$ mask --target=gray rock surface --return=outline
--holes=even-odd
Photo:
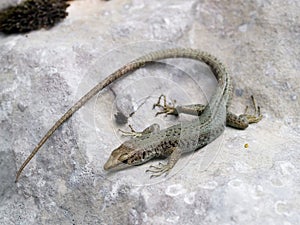
[[[113,0],[108,2],[97,0],[73,1],[68,9],[69,15],[63,22],[49,30],[41,30],[22,35],[0,36],[0,220],[0,224],[208,224],[224,225],[241,224],[264,224],[285,225],[298,224],[300,220],[300,168],[299,163],[300,103],[300,20],[299,16],[300,4],[298,0],[246,1],[160,0]],[[207,67],[189,60],[169,60],[146,67],[115,83],[102,92],[79,111],[51,137],[24,171],[19,182],[14,184],[15,172],[40,139],[60,116],[89,89],[123,64],[148,51],[173,46],[200,48],[217,56],[227,65],[232,74],[236,89],[232,107],[235,112],[242,113],[245,106],[251,104],[249,96],[253,94],[261,107],[265,119],[243,131],[227,128],[224,134],[213,143],[201,150],[183,157],[168,177],[153,179],[143,172],[157,160],[138,167],[114,173],[105,173],[103,166],[111,151],[126,139],[118,132],[119,128],[126,130],[129,123],[139,130],[155,122],[166,127],[179,121],[190,120],[190,115],[177,118],[154,117],[156,111],[151,109],[159,94],[164,93],[171,99],[176,99],[178,104],[204,103],[214,90],[215,82]],[[126,118],[117,124],[114,115],[120,111]]]

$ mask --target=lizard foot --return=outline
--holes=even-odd
[[[148,173],[148,172],[152,173],[150,177],[150,179],[154,177],[158,177],[164,174],[166,176],[167,176],[171,168],[170,167],[168,164],[159,163],[157,166],[152,165],[144,172]]]
[[[166,96],[162,94],[158,99],[157,103],[153,105],[153,110],[155,107],[159,107],[163,109],[161,110],[163,111],[157,112],[155,116],[159,115],[160,114],[165,114],[165,116],[170,115],[178,115],[177,111],[175,107],[176,100],[174,100],[172,101],[172,105],[168,105],[166,101]],[[163,104],[160,103],[162,98],[163,98]]]
[[[263,117],[260,110],[260,106],[257,106],[256,102],[252,94],[251,97],[251,98],[253,106],[255,111],[254,110],[254,114],[248,114],[247,112],[249,107],[247,105],[245,109],[244,115],[247,119],[249,124],[252,123],[256,123],[260,121]]]
[[[143,134],[143,132],[138,132],[133,129],[132,125],[128,125],[130,129],[130,131],[126,131],[119,129],[119,131],[123,134],[121,135],[126,136],[141,137]]]
[[[124,131],[120,129],[118,130],[123,134],[121,135],[128,136],[132,136],[136,138],[140,137],[146,134],[152,133],[156,133],[160,131],[160,126],[157,124],[155,123],[151,125],[142,131],[140,132],[135,131],[133,127],[131,126],[133,125],[128,125],[130,129],[130,131]]]

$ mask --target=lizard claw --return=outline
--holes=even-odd
[[[164,174],[164,176],[167,176],[168,175],[171,168],[170,168],[168,164],[164,164],[160,162],[157,166],[151,165],[150,165],[149,169],[148,169],[144,172],[148,173],[147,172],[153,173],[150,175],[150,179],[154,177],[158,177]]]
[[[248,114],[247,112],[249,107],[247,106],[246,106],[244,114],[247,119],[249,123],[256,123],[260,121],[263,117],[260,110],[260,106],[257,106],[256,102],[252,94],[251,97],[251,98],[254,109],[254,114]]]
[[[155,116],[159,115],[160,114],[165,114],[165,116],[170,115],[176,115],[178,114],[175,107],[176,100],[173,100],[171,105],[168,105],[166,101],[166,96],[162,94],[158,99],[157,103],[153,105],[153,110],[155,107],[159,107],[162,108],[162,111],[156,113]],[[162,97],[164,102],[162,105],[160,102]]]
[[[142,134],[144,133],[135,131],[131,125],[128,125],[131,130],[132,131],[126,131],[119,129],[119,130],[122,134],[124,136],[129,136],[138,137],[142,136]]]

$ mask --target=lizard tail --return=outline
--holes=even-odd
[[[145,64],[141,61],[133,61],[133,62],[126,65],[121,68],[115,72],[113,73],[101,82],[99,83],[79,100],[57,121],[43,137],[23,163],[17,172],[15,182],[17,182],[22,172],[27,165],[43,145],[56,130],[67,120],[79,109],[88,101],[100,91],[113,82],[119,78],[123,76],[129,72],[137,69],[143,66]]]
[[[148,63],[159,60],[169,58],[189,58],[199,60],[205,63],[210,66],[215,75],[222,90],[226,89],[226,83],[228,83],[226,79],[230,79],[223,64],[214,57],[208,53],[193,49],[175,48],[173,49],[168,49],[156,51],[145,55],[125,65],[110,75],[98,84],[86,94],[69,109],[51,128],[44,136],[23,163],[17,172],[15,182],[17,182],[22,172],[26,166],[52,134],[67,120],[90,99],[107,86],[119,78],[124,76],[130,72],[135,70],[143,66]],[[225,77],[221,76],[223,74],[227,75]]]

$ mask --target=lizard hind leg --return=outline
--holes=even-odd
[[[257,106],[256,102],[253,96],[251,96],[251,98],[253,105],[254,109],[254,113],[253,114],[249,114],[248,111],[249,106],[246,106],[244,114],[242,114],[238,116],[230,112],[227,112],[226,124],[229,126],[239,129],[246,129],[250,123],[258,123],[263,117],[261,113],[260,108],[261,107]]]
[[[247,119],[249,123],[249,124],[254,123],[255,123],[259,122],[262,118],[263,117],[260,110],[260,106],[257,106],[255,99],[253,95],[251,95],[251,98],[254,109],[254,114],[248,114],[247,112],[249,107],[247,106],[246,106],[244,114]]]
[[[181,105],[175,106],[176,102],[176,100],[173,100],[171,104],[167,104],[166,97],[166,96],[162,94],[158,99],[157,103],[153,105],[153,110],[155,107],[159,107],[163,110],[161,111],[156,113],[155,117],[156,116],[160,114],[165,114],[165,116],[170,115],[179,116],[179,114],[185,114],[197,116],[200,116],[203,112],[206,107],[206,105],[201,104]],[[163,97],[163,104],[161,104],[161,101]]]
[[[168,103],[167,105],[166,96],[163,94],[162,93],[158,99],[157,104],[156,102],[153,106],[153,110],[155,107],[159,107],[163,110],[159,112],[157,112],[155,116],[159,115],[160,114],[165,114],[165,116],[169,115],[173,115],[178,116],[178,113],[175,107],[176,101],[177,100],[173,100],[170,106]],[[163,104],[161,104],[161,100],[163,97]]]

